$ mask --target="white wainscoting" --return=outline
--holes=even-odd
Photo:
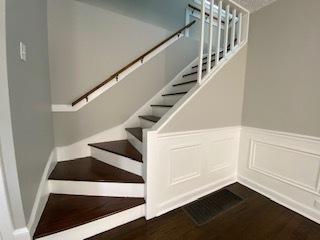
[[[147,168],[147,219],[157,216],[188,203],[232,183],[236,182],[236,176],[237,162],[239,150],[240,127],[229,127],[231,128],[212,129],[206,130],[165,134],[160,134],[151,131],[146,133],[148,149],[146,162]]]
[[[274,131],[243,127],[241,133],[241,139],[238,172],[238,178],[239,182],[271,198],[275,201],[315,221],[320,223],[320,208],[319,204],[320,200],[320,138],[299,135]]]

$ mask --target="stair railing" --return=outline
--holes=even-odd
[[[201,18],[199,56],[199,60],[197,78],[198,83],[200,86],[207,76],[210,76],[226,59],[234,55],[247,40],[248,25],[249,19],[249,12],[232,1],[212,0],[201,0],[201,10],[196,10],[201,11]],[[209,17],[209,24],[208,22],[209,30],[208,39],[205,39],[205,27],[207,17]],[[204,54],[204,49],[206,42],[208,45],[208,53]],[[215,34],[213,26],[217,26],[217,31]],[[208,4],[210,5],[209,13],[207,12]],[[204,63],[205,55],[207,59],[207,63]],[[218,5],[214,5],[216,1]],[[215,42],[215,46],[213,46],[213,42]],[[215,11],[217,8],[217,14]],[[244,16],[246,20],[244,21]]]
[[[121,80],[125,78],[125,77],[151,59],[184,35],[184,34],[191,26],[195,24],[196,21],[194,20],[183,27],[168,37],[146,52],[132,61],[102,82],[75,100],[69,105],[53,105],[51,109],[55,112],[73,112],[78,110],[100,95],[104,92],[109,88],[116,84]]]

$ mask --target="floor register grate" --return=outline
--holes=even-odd
[[[226,189],[224,189],[206,196],[195,201],[183,207],[183,209],[191,218],[196,224],[200,226],[205,224],[209,222],[222,213],[234,207],[244,200],[230,191]]]

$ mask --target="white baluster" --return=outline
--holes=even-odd
[[[239,48],[241,44],[242,32],[242,13],[240,13],[239,16],[238,23],[237,38],[237,44]]]
[[[200,48],[199,57],[198,74],[197,76],[198,84],[201,84],[202,76],[202,70],[203,58],[204,40],[204,34],[205,16],[205,1],[207,0],[202,0],[201,17],[201,24],[200,41]]]
[[[232,18],[232,22],[231,37],[231,51],[235,50],[234,49],[235,36],[236,24],[236,9],[233,10]]]
[[[230,9],[230,5],[227,5],[226,10],[225,27],[224,44],[224,57],[226,57],[228,53],[228,49],[229,33],[229,25],[230,17],[229,19]]]
[[[215,58],[215,62],[216,64],[214,65],[218,65],[220,56],[220,51],[221,35],[222,21],[221,17],[222,19],[222,1],[219,1],[218,12],[218,27],[217,42]]]
[[[187,7],[186,11],[185,24],[186,25],[188,25],[190,22],[190,14],[191,14],[189,9]],[[190,32],[188,27],[185,31],[185,37],[189,37],[189,34]]]
[[[209,73],[211,69],[212,52],[212,47],[213,31],[213,22],[214,4],[214,0],[211,0],[210,2],[211,4],[210,11],[209,32],[209,47],[207,61],[207,73]]]

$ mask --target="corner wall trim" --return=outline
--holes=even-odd
[[[31,240],[31,237],[29,231],[27,227],[23,228],[17,229],[13,232],[13,235],[15,240]]]
[[[57,160],[57,158],[56,149],[53,149],[50,155],[43,173],[38,189],[34,203],[30,217],[27,225],[27,229],[30,233],[31,237],[34,233],[37,225],[40,219],[42,213],[44,209],[50,193],[48,182],[48,178],[51,172],[54,168],[56,164]]]

